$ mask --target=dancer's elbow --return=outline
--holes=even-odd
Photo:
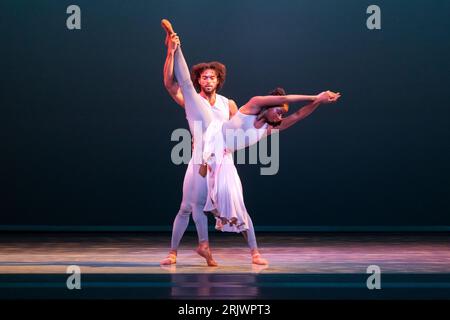
[[[289,100],[288,96],[280,96],[271,95],[267,96],[255,96],[250,99],[249,102],[252,106],[260,107],[264,107],[280,105],[289,102]]]
[[[167,91],[170,92],[174,91],[175,87],[176,87],[176,83],[173,83],[175,82],[169,79],[164,78],[164,85]]]

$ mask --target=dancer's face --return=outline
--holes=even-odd
[[[198,80],[202,91],[206,93],[210,94],[216,91],[219,81],[216,73],[215,70],[209,69],[207,69],[201,73],[199,80]]]
[[[269,108],[266,112],[265,117],[267,121],[267,122],[272,123],[279,124],[282,120],[284,113],[286,113],[284,109],[279,107],[272,107],[274,108]]]

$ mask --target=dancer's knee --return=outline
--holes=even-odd
[[[187,205],[182,203],[179,210],[177,214],[177,216],[182,217],[189,217],[191,215],[192,211],[192,209],[190,205]]]
[[[188,92],[197,94],[197,92],[195,90],[195,88],[191,79],[190,78],[186,78],[179,81],[179,85],[183,92]]]
[[[194,206],[193,205],[192,216],[192,217],[195,223],[197,223],[207,221],[207,217],[203,210],[204,206],[198,205]]]

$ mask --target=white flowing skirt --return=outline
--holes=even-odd
[[[208,165],[207,182],[208,192],[207,201],[203,211],[208,212],[213,212],[216,217],[216,229],[227,232],[240,232],[248,230],[248,214],[244,202],[242,185],[233,160],[233,154],[225,148],[225,143],[222,131],[223,122],[219,121],[213,121],[208,127],[204,137],[204,142],[203,159]]]

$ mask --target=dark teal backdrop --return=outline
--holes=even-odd
[[[222,61],[228,68],[228,78],[222,93],[241,104],[254,95],[263,94],[277,86],[283,86],[290,93],[314,94],[326,89],[343,92],[339,104],[323,106],[310,117],[281,135],[280,170],[276,176],[259,176],[259,165],[239,165],[247,207],[258,229],[344,230],[353,227],[357,229],[445,228],[450,225],[450,104],[448,98],[450,79],[450,2],[445,0],[421,1],[384,1],[330,0],[132,1],[4,1],[0,3],[1,50],[0,55],[1,102],[0,119],[1,147],[0,167],[1,181],[0,224],[2,229],[99,227],[108,226],[114,229],[169,229],[180,203],[182,182],[186,166],[172,165],[170,135],[174,129],[187,126],[183,110],[173,102],[163,87],[162,74],[165,52],[160,20],[165,17],[172,21],[183,42],[184,52],[189,63],[212,60]],[[375,3],[381,7],[382,30],[373,31],[366,29],[366,7]],[[83,29],[71,31],[66,28],[66,8],[71,4],[80,5]]]

